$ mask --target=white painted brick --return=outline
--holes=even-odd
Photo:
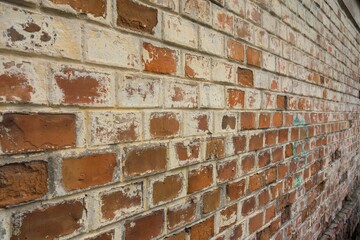
[[[261,103],[261,92],[258,90],[252,89],[254,90],[246,90],[245,93],[245,109],[260,109]]]
[[[215,59],[213,59],[212,62],[212,66],[211,70],[212,72],[212,76],[211,80],[214,81],[226,82],[235,83],[236,71],[235,67],[233,64],[226,61]]]
[[[246,12],[245,5],[245,0],[228,0],[224,2],[226,3],[225,4],[226,8],[238,15],[242,17],[244,17]]]
[[[276,60],[275,55],[272,54],[267,52],[263,52],[262,55],[262,63],[263,68],[270,71],[275,71],[276,69]]]
[[[224,87],[220,85],[204,84],[202,84],[200,88],[200,107],[205,108],[224,108],[225,106],[225,98]]]
[[[196,111],[188,112],[188,111],[184,113],[184,136],[200,135],[198,134],[205,135],[211,133],[213,133],[213,127],[214,123],[213,116],[212,112],[206,111]]]
[[[215,31],[202,27],[200,27],[200,37],[199,35],[200,41],[200,50],[217,55],[222,56],[224,55],[224,36],[221,34]]]
[[[184,57],[185,61],[185,74],[187,77],[199,79],[205,79],[210,80],[211,74],[211,60],[209,57],[197,55],[193,55],[188,53],[186,53]]]
[[[197,107],[198,97],[198,93],[197,95],[198,88],[196,84],[186,84],[178,82],[172,82],[164,81],[165,83],[165,92],[164,90],[165,98],[165,107],[170,108],[192,108]]]

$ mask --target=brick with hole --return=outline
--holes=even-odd
[[[220,211],[220,217],[219,232],[221,232],[227,229],[231,226],[235,224],[237,219],[237,213],[238,215],[237,208],[237,204],[232,204],[234,205],[229,206],[224,209]]]
[[[151,113],[149,117],[149,130],[148,128],[149,133],[152,138],[161,138],[172,137],[177,136],[180,132],[181,123],[180,114],[173,112],[154,112],[156,113]]]
[[[208,160],[215,159],[219,159],[225,157],[225,139],[220,137],[218,138],[210,138],[206,140],[206,150],[205,159]]]
[[[29,102],[37,104],[44,104],[47,102],[46,95],[46,87],[44,79],[41,76],[46,74],[46,70],[45,63],[41,62],[32,62],[25,59],[2,57],[0,60],[0,102],[22,102],[26,103]]]
[[[124,148],[123,164],[122,169],[125,177],[131,177],[142,176],[154,173],[165,171],[167,167],[167,146],[163,144],[159,144],[155,145],[144,145],[128,147]]]
[[[104,111],[99,111],[95,112],[90,112],[90,130],[91,128],[90,136],[91,144],[96,145],[100,145],[113,144],[123,142],[130,142],[134,141],[139,140],[142,132],[141,121],[142,121],[142,117],[140,112],[136,112]]]
[[[245,98],[244,100],[245,93],[244,91],[237,89],[227,89],[227,106],[231,108],[238,109],[243,109],[244,107],[244,106]]]
[[[201,190],[213,184],[213,166],[211,165],[204,165],[193,169],[189,171],[188,176],[188,194],[190,194]]]
[[[127,216],[131,214],[135,213],[143,209],[143,189],[142,184],[141,182],[135,183],[127,185],[114,188],[100,193],[100,202],[102,218],[108,220],[112,220],[116,218]]]
[[[167,226],[169,230],[171,230],[188,224],[192,222],[197,219],[197,204],[196,200],[188,199],[190,200],[188,200],[182,204],[169,207],[167,211]]]
[[[124,225],[124,234],[125,240],[136,240],[140,239],[149,240],[159,237],[163,234],[165,228],[164,225],[164,210],[156,210],[145,215],[134,218],[136,219],[127,220]]]
[[[217,163],[217,181],[220,182],[225,182],[234,179],[236,175],[237,171],[237,163],[236,159],[228,161],[225,162]]]
[[[244,50],[244,46],[242,43],[235,40],[231,38],[228,38],[227,43],[226,41],[227,57],[230,59],[239,62],[244,62],[244,55],[245,57]]]
[[[53,239],[71,234],[80,229],[83,228],[83,220],[86,208],[83,200],[70,200],[52,205],[48,205],[20,214],[15,215],[13,222],[17,222],[20,224],[13,225],[13,231],[11,239],[44,239],[49,238]]]
[[[185,112],[184,115],[184,136],[201,135],[203,135],[208,134],[213,132],[213,117],[212,112],[207,111],[203,111],[199,112],[197,111],[193,111],[195,112]]]
[[[233,201],[245,196],[245,192],[246,188],[245,183],[246,185],[245,179],[241,179],[234,182],[228,183],[226,186],[226,192],[227,198],[229,201]]]
[[[196,108],[198,105],[198,86],[195,84],[186,84],[178,82],[166,82],[165,99],[165,106],[169,108]]]
[[[73,12],[79,14],[88,14],[91,16],[98,18],[105,18],[107,15],[107,1],[105,0],[94,1],[78,0],[47,0],[42,2],[48,7],[59,9],[65,11]]]
[[[97,71],[93,71],[77,68],[73,68],[69,66],[63,66],[58,68],[54,66],[53,71],[50,96],[51,103],[56,104],[73,105],[96,106],[114,106],[115,94],[114,87],[115,89],[114,76],[111,74]]]
[[[89,155],[78,157],[65,158],[62,162],[62,183],[65,189],[68,191],[76,190],[90,187],[100,185],[104,185],[113,181],[117,164],[116,161],[116,154],[112,153],[106,153],[102,154],[97,154]]]
[[[200,150],[201,148],[200,139],[194,139],[192,140],[186,140],[182,142],[175,143],[174,146],[176,154],[176,156],[178,160],[180,165],[182,165],[187,164],[192,162],[196,162],[200,160]]]
[[[254,86],[254,82],[253,71],[249,69],[242,68],[238,68],[237,71],[237,83],[241,86],[248,87],[252,87]]]
[[[47,163],[42,161],[32,161],[34,162],[20,163],[14,163],[6,165],[0,167],[0,178],[2,183],[3,183],[0,189],[0,207],[7,207],[13,205],[30,201],[44,197],[48,191],[48,170]]]
[[[207,219],[195,225],[190,227],[189,233],[190,237],[190,240],[207,239],[209,239],[214,236],[214,228],[215,223],[214,216],[212,216]]]
[[[183,3],[181,10],[183,14],[193,19],[201,22],[207,24],[211,23],[211,5],[209,1],[195,0],[188,0]]]
[[[34,152],[46,150],[67,148],[76,146],[76,116],[73,114],[60,114],[38,113],[6,113],[2,115],[2,120],[0,124],[0,140],[2,151],[5,153],[17,153]],[[59,134],[60,131],[63,134]]]
[[[202,213],[206,214],[214,211],[220,208],[221,202],[221,190],[218,188],[215,189],[210,191],[209,191],[203,194],[202,199]]]
[[[168,202],[184,195],[185,194],[184,177],[182,173],[178,173],[180,174],[176,174],[159,177],[150,180],[150,189],[152,189],[151,196],[151,204],[153,205],[157,205],[161,203]]]
[[[176,73],[177,67],[177,59],[178,59],[176,51],[168,48],[156,46],[150,43],[145,42],[144,44],[143,42],[143,54],[142,59],[144,66],[144,70],[147,71],[156,73],[167,74],[172,74]]]

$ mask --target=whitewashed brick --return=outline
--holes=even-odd
[[[190,112],[185,112],[184,115],[184,136],[188,136],[197,135],[201,134],[202,135],[213,133],[213,127],[214,123],[213,116],[212,112],[206,111],[194,111]]]
[[[206,84],[202,84],[200,88],[200,107],[205,108],[224,108],[225,106],[225,98],[224,87],[219,85]]]
[[[198,99],[197,90],[198,88],[196,84],[186,84],[178,82],[172,82],[165,81],[166,84],[164,94],[165,92],[165,107],[170,108],[193,108],[198,106],[197,101],[198,103]]]
[[[260,109],[261,105],[261,92],[257,90],[246,90],[245,93],[245,109]]]
[[[211,80],[215,81],[226,82],[235,83],[236,70],[234,65],[233,64],[226,61],[215,59],[213,59],[212,62],[212,66],[211,70],[212,72],[212,76]]]
[[[224,55],[224,36],[221,34],[215,31],[202,27],[200,27],[200,37],[199,35],[200,41],[200,50],[217,55],[222,56]]]

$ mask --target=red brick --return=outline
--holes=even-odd
[[[163,210],[158,210],[152,212],[149,214],[135,218],[136,219],[126,221],[125,226],[124,224],[125,230],[124,235],[126,240],[136,240],[140,239],[144,240],[148,240],[156,238],[163,234],[164,226],[164,214]]]
[[[110,192],[106,192],[101,194],[101,212],[104,219],[110,220],[114,219],[118,215],[123,216],[127,214],[132,213],[137,210],[141,209],[143,205],[143,189],[141,183],[134,183],[136,184],[131,184],[114,189]]]
[[[33,200],[43,197],[48,191],[48,177],[47,162],[34,161],[36,162],[24,163],[17,163],[5,165],[0,167],[0,180],[1,184],[0,191],[0,207],[4,207],[16,204]]]
[[[202,212],[206,214],[216,210],[220,207],[220,190],[218,187],[217,189],[204,193],[202,199],[203,205]]]
[[[277,168],[275,167],[273,167],[265,171],[265,184],[267,185],[276,181],[277,175]]]
[[[177,197],[181,192],[183,188],[183,179],[182,177],[179,173],[178,175],[174,175],[166,176],[163,180],[155,181],[152,185],[153,190],[152,195],[152,201],[155,205],[161,202],[164,202],[169,201]]]
[[[268,146],[275,145],[277,142],[278,131],[276,130],[271,130],[273,131],[269,131],[265,132],[265,145]]]
[[[262,212],[254,216],[249,219],[249,233],[251,234],[256,231],[263,226],[263,214]]]
[[[266,189],[261,192],[260,193],[258,196],[259,208],[261,208],[267,204],[270,200],[270,196],[269,191],[270,190]]]
[[[75,69],[71,68],[64,68],[54,73],[54,85],[59,89],[59,93],[55,93],[54,95],[63,95],[63,97],[55,100],[54,99],[55,103],[64,104],[81,104],[110,105],[112,96],[111,95],[112,81],[108,74]]]
[[[264,150],[263,152],[259,153],[258,158],[258,164],[260,168],[267,166],[269,163],[270,165],[270,151],[268,150]]]
[[[94,16],[97,17],[106,17],[106,7],[107,3],[106,0],[101,0],[97,1],[93,0],[50,0],[50,1],[56,4],[68,5],[69,6],[77,12],[82,13],[89,13]]]
[[[117,12],[117,22],[116,22],[118,26],[130,29],[136,31],[152,34],[154,29],[158,23],[158,10],[146,6],[130,0],[117,0],[116,4]]]
[[[293,145],[294,144],[290,143],[286,145],[285,150],[285,158],[291,157],[293,154]]]
[[[280,165],[278,165],[278,179],[282,179],[283,178],[287,175],[288,169],[288,167],[284,164]]]
[[[278,148],[274,148],[272,151],[272,162],[278,162],[283,160],[284,159],[283,152],[283,147],[276,147]]]
[[[262,186],[263,188],[263,175],[261,174],[255,174],[249,177],[249,182],[248,189],[249,193],[253,192],[261,188]]]
[[[105,154],[97,154],[80,157],[67,158],[63,160],[62,165],[62,182],[66,190],[69,191],[85,188],[98,185],[103,185],[112,181],[114,173],[116,166],[116,154],[110,153]]]
[[[72,233],[77,230],[81,228],[82,219],[85,212],[85,207],[82,201],[68,201],[56,205],[48,206],[25,213],[22,217],[20,225],[13,225],[13,235],[10,239],[52,239],[67,235]]]
[[[250,47],[248,47],[246,52],[247,60],[247,64],[258,67],[261,67],[261,63],[262,55],[260,51]]]
[[[213,183],[213,176],[212,171],[213,173],[213,168],[212,164],[207,166],[203,166],[197,169],[192,170],[189,172],[188,181],[188,192],[189,194],[203,189],[209,186]]]
[[[76,117],[72,114],[31,114],[7,113],[3,115],[2,121],[0,124],[0,141],[3,152],[8,153],[15,153],[39,151],[50,149],[61,149],[67,147],[74,147],[76,144]]]
[[[270,126],[270,113],[261,113],[259,117],[259,128],[263,129],[265,128],[269,128]]]
[[[155,46],[150,43],[143,43],[143,56],[144,70],[147,71],[157,73],[167,74],[171,74],[176,72],[176,56],[175,51],[168,48],[163,48]]]
[[[240,224],[234,228],[231,234],[229,239],[232,240],[237,240],[242,238],[243,234],[243,226],[244,225]]]
[[[124,158],[123,165],[123,170],[126,177],[138,176],[147,174],[151,173],[160,172],[166,170],[167,162],[167,147],[162,145],[158,146],[145,146],[133,147],[129,149],[125,149],[126,154]]]
[[[243,172],[243,173],[247,173],[253,170],[254,170],[255,166],[255,155],[251,154],[253,155],[247,155],[242,157],[241,162],[241,168]]]
[[[177,206],[169,208],[167,212],[168,229],[172,229],[177,228],[181,226],[183,226],[195,220],[196,218],[197,212],[196,214],[197,205],[195,201],[190,200],[184,204]]]
[[[165,238],[165,240],[186,240],[186,235],[187,235],[185,231],[179,233],[172,235],[171,235]]]
[[[278,131],[280,132],[279,133],[278,137],[279,135],[278,139],[278,143],[284,143],[288,141],[288,129],[282,129]]]
[[[208,138],[206,144],[206,154],[205,159],[207,160],[212,159],[216,159],[223,158],[225,155],[225,139],[223,138]]]
[[[243,201],[242,206],[242,215],[245,216],[246,216],[253,212],[256,208],[256,200],[254,196],[251,197]]]
[[[235,136],[232,138],[233,142],[234,154],[238,154],[245,151],[246,145],[246,136],[244,135],[238,135],[240,136]]]
[[[242,112],[241,115],[241,129],[244,130],[248,130],[255,129],[256,127],[256,113],[250,112]]]
[[[110,232],[106,232],[98,235],[94,237],[88,238],[85,239],[88,240],[113,240],[114,238],[114,231],[108,231]]]
[[[175,145],[177,157],[180,161],[182,161],[197,160],[199,157],[200,142],[199,139],[196,139],[189,142],[186,142],[178,143]]]
[[[274,112],[273,119],[273,127],[281,127],[283,123],[283,114],[280,112],[276,112],[275,114]]]
[[[269,222],[273,219],[275,218],[275,205],[271,205],[273,206],[269,206],[266,210],[265,215],[265,224]]]
[[[237,219],[237,204],[233,204],[232,206],[227,207],[221,211],[220,212],[220,228],[219,232],[221,232],[227,229],[231,226],[234,225]]]
[[[244,108],[244,91],[235,89],[229,89],[227,90],[228,98],[228,106],[231,108],[240,108],[240,109]]]
[[[249,145],[249,151],[253,151],[258,150],[262,148],[263,148],[263,142],[264,134],[262,133],[258,133],[260,134],[257,134],[250,136]]]
[[[286,105],[287,101],[286,96],[284,96],[278,95],[277,98],[277,109],[284,110],[286,110]]]
[[[219,163],[217,165],[217,180],[220,182],[224,182],[233,179],[236,175],[236,171],[237,167],[236,160],[232,160],[227,162]]]
[[[190,240],[194,240],[209,239],[214,235],[214,216],[212,216],[204,221],[199,223],[195,225],[190,228]]]
[[[299,128],[291,128],[291,139],[292,141],[300,139],[299,138]]]
[[[237,117],[236,116],[228,115],[224,115],[222,118],[221,129],[224,130],[235,130],[237,121]]]
[[[227,57],[232,60],[240,62],[243,62],[244,60],[244,45],[241,43],[235,40],[229,38],[227,42]]]
[[[241,180],[227,184],[226,189],[227,196],[230,201],[236,200],[245,195],[245,179],[243,179]]]
[[[237,71],[237,80],[239,85],[249,87],[253,87],[254,85],[253,74],[252,70],[248,69],[238,68]]]
[[[180,123],[177,114],[169,112],[166,113],[152,113],[150,117],[150,133],[152,137],[158,138],[165,137],[177,136],[180,130]]]

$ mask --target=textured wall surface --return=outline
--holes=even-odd
[[[342,206],[344,200],[360,177],[359,59],[360,34],[335,0],[142,0],[9,0],[0,4],[0,239],[111,239],[134,240],[163,239],[173,240],[228,239],[315,239],[320,237]]]

